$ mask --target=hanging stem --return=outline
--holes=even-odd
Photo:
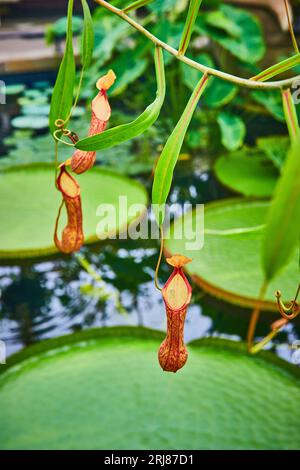
[[[266,345],[280,332],[281,328],[271,331],[262,341],[251,347],[249,351],[251,354],[255,354],[262,350],[265,345]]]
[[[78,102],[82,85],[84,73],[84,67],[82,67],[80,74],[80,76],[77,90],[74,102],[71,110],[69,115],[65,121],[65,125],[67,125],[67,124],[71,118],[76,107]]]
[[[55,138],[54,147],[55,151],[54,152],[54,157],[55,173],[55,186],[56,184],[58,169],[58,142]]]
[[[296,302],[300,293],[300,282],[299,284],[295,295],[294,302],[295,303]]]
[[[155,272],[154,280],[155,286],[159,291],[162,291],[162,289],[159,285],[158,280],[158,273],[160,266],[163,253],[164,243],[164,238],[163,227],[161,224],[159,228],[160,230],[160,251],[159,256],[156,267]]]
[[[205,66],[181,54],[178,54],[179,51],[159,39],[133,19],[127,15],[121,10],[104,0],[95,0],[95,2],[107,9],[128,23],[151,41],[155,44],[161,47],[180,61],[185,63],[191,67],[201,71],[202,73],[206,73],[210,75],[216,76],[224,80],[247,88],[256,89],[279,89],[292,86],[294,80],[298,78],[297,76],[289,79],[279,81],[261,82],[249,79],[244,79],[218,70],[210,67]]]
[[[292,23],[289,9],[288,2],[287,0],[284,0],[286,13],[289,27],[290,34],[292,39],[293,46],[297,55],[299,52],[299,50],[296,38],[294,32]]]
[[[261,304],[264,298],[268,285],[268,284],[265,280],[264,282],[260,290],[260,291],[256,305],[251,315],[250,321],[248,329],[247,338],[248,351],[251,351],[253,344],[253,340],[256,328],[257,322],[258,322],[261,310]]]
[[[280,299],[281,295],[280,291],[276,291],[277,302],[279,309],[279,311],[282,317],[281,319],[272,324],[270,333],[264,338],[259,342],[253,346],[250,347],[249,352],[252,354],[256,354],[277,335],[286,324],[291,320],[295,318],[299,315],[300,311],[299,307],[296,303],[298,296],[300,292],[300,283],[293,301],[291,302],[290,307],[286,307]],[[284,313],[289,311],[290,310],[290,314]],[[294,310],[294,305],[296,307]]]

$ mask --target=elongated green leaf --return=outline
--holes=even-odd
[[[90,11],[88,4],[86,0],[81,0],[84,17],[84,23],[82,41],[82,55],[81,60],[83,68],[87,68],[90,64],[92,60],[93,51],[94,45],[94,34],[93,23]]]
[[[171,186],[174,170],[183,142],[187,130],[190,123],[191,119],[200,97],[208,84],[209,77],[205,74],[200,80],[191,96],[183,113],[172,133],[168,139],[161,154],[156,167],[152,191],[152,201],[158,225],[162,225],[164,218],[164,212],[162,209],[168,196]]]
[[[66,42],[64,55],[61,63],[52,95],[49,119],[49,125],[52,134],[56,130],[55,121],[59,119],[65,120],[69,115],[72,105],[75,80],[75,61],[72,40],[72,24],[73,6],[74,0],[69,0],[68,9],[68,20]]]
[[[132,3],[125,8],[123,10],[124,13],[127,13],[133,10],[135,10],[144,6],[153,1],[154,0],[137,0]]]
[[[246,131],[246,127],[242,119],[238,116],[234,114],[225,111],[220,113],[217,119],[221,132],[222,144],[229,150],[235,150],[239,148],[243,143],[245,137]]]
[[[291,140],[293,140],[299,136],[299,126],[297,114],[295,107],[295,105],[291,94],[290,89],[287,89],[282,91],[282,96],[284,113],[286,122]]]
[[[202,0],[190,0],[188,12],[185,24],[180,43],[179,49],[179,53],[184,55],[188,47],[193,30],[194,25],[197,17],[200,6],[201,6]]]
[[[164,101],[165,95],[165,78],[163,56],[161,48],[156,48],[154,57],[157,82],[157,92],[156,97],[152,104],[148,106],[144,112],[135,120],[133,122],[111,128],[104,132],[81,140],[77,142],[76,147],[79,149],[87,151],[94,150],[100,150],[114,146],[131,139],[141,134],[152,125],[157,119]]]
[[[277,75],[287,71],[294,67],[300,63],[300,54],[297,54],[272,66],[261,72],[257,75],[251,78],[252,80],[259,81],[266,81],[272,78]]]
[[[299,240],[300,232],[300,160],[299,156],[300,152],[300,139],[298,135],[294,140],[286,161],[282,175],[276,188],[274,197],[268,214],[266,230],[263,245],[263,252],[262,257],[265,276],[266,281],[270,281],[277,273],[277,272],[287,264]]]

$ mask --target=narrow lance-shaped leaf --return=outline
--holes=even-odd
[[[175,165],[176,165],[186,132],[190,123],[191,119],[200,97],[207,85],[209,78],[206,73],[200,80],[191,96],[183,113],[172,133],[168,139],[161,154],[156,167],[152,191],[152,200],[158,225],[162,225],[164,218],[164,212],[162,209],[167,199],[171,186]]]
[[[157,83],[157,91],[155,99],[137,119],[132,122],[109,129],[99,134],[79,140],[76,144],[76,148],[87,151],[94,150],[100,150],[114,146],[131,139],[141,134],[154,124],[158,117],[165,98],[165,76],[162,49],[158,47],[155,50],[155,64]]]
[[[287,89],[282,91],[282,96],[284,113],[291,141],[292,140],[293,140],[298,137],[299,137],[300,133],[299,132],[299,126],[297,114],[295,107],[295,105],[291,94],[290,89]]]
[[[267,218],[267,223],[263,245],[263,265],[265,276],[265,280],[268,282],[276,275],[278,271],[286,265],[298,244],[300,232],[300,160],[299,156],[300,152],[300,140],[299,135],[293,142],[285,164],[283,172],[276,188],[275,194]]]
[[[138,0],[125,7],[123,10],[124,13],[127,13],[133,10],[135,10],[144,6],[152,2],[154,0]]]
[[[52,134],[56,130],[55,121],[58,119],[66,120],[69,115],[73,101],[73,95],[75,80],[75,61],[72,40],[72,30],[73,0],[69,0],[68,9],[68,15],[67,30],[65,52],[61,63],[52,95],[49,119],[49,125]]]
[[[81,0],[84,17],[84,21],[82,41],[82,49],[81,62],[83,67],[86,68],[91,64],[92,59],[94,44],[94,34],[93,23],[90,11],[88,4],[86,0]]]
[[[289,70],[294,67],[300,63],[300,54],[297,54],[272,66],[261,72],[255,76],[251,78],[251,80],[260,81],[266,81],[276,76]]]
[[[185,24],[180,43],[179,50],[179,54],[185,54],[186,51],[188,47],[193,30],[194,25],[197,17],[200,6],[201,6],[202,0],[190,0],[188,12]]]

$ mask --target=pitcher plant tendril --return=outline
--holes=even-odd
[[[278,289],[275,294],[277,305],[278,310],[282,318],[279,319],[272,323],[270,333],[264,338],[256,344],[252,346],[252,340],[249,346],[249,351],[251,354],[255,354],[262,350],[264,346],[268,344],[281,330],[285,326],[292,320],[296,318],[300,313],[300,305],[297,301],[300,291],[300,283],[299,283],[296,294],[293,300],[286,306],[282,300],[282,294]]]
[[[188,306],[191,300],[192,289],[182,269],[182,267],[193,260],[181,255],[175,255],[165,261],[174,268],[171,275],[162,290],[163,299],[165,304],[167,320],[167,334],[159,349],[158,357],[161,368],[165,371],[170,372],[176,372],[184,366],[188,357],[188,352],[184,342],[184,324]]]
[[[62,203],[60,207],[56,221],[54,235],[54,241],[57,248],[62,252],[68,254],[79,250],[84,242],[84,238],[82,224],[82,212],[81,203],[80,186],[73,177],[69,174],[64,166],[62,166],[57,180],[57,188],[62,193],[63,199]],[[63,231],[61,240],[59,240],[57,232],[58,232],[58,225],[63,205],[65,205],[67,213],[67,224]]]

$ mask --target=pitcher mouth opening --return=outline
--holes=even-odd
[[[174,312],[178,312],[187,307],[188,304],[190,303],[192,290],[190,285],[185,275],[181,268],[193,260],[182,255],[175,255],[165,260],[169,263],[168,264],[175,268],[163,289],[162,290],[163,297],[166,304],[168,308]]]

